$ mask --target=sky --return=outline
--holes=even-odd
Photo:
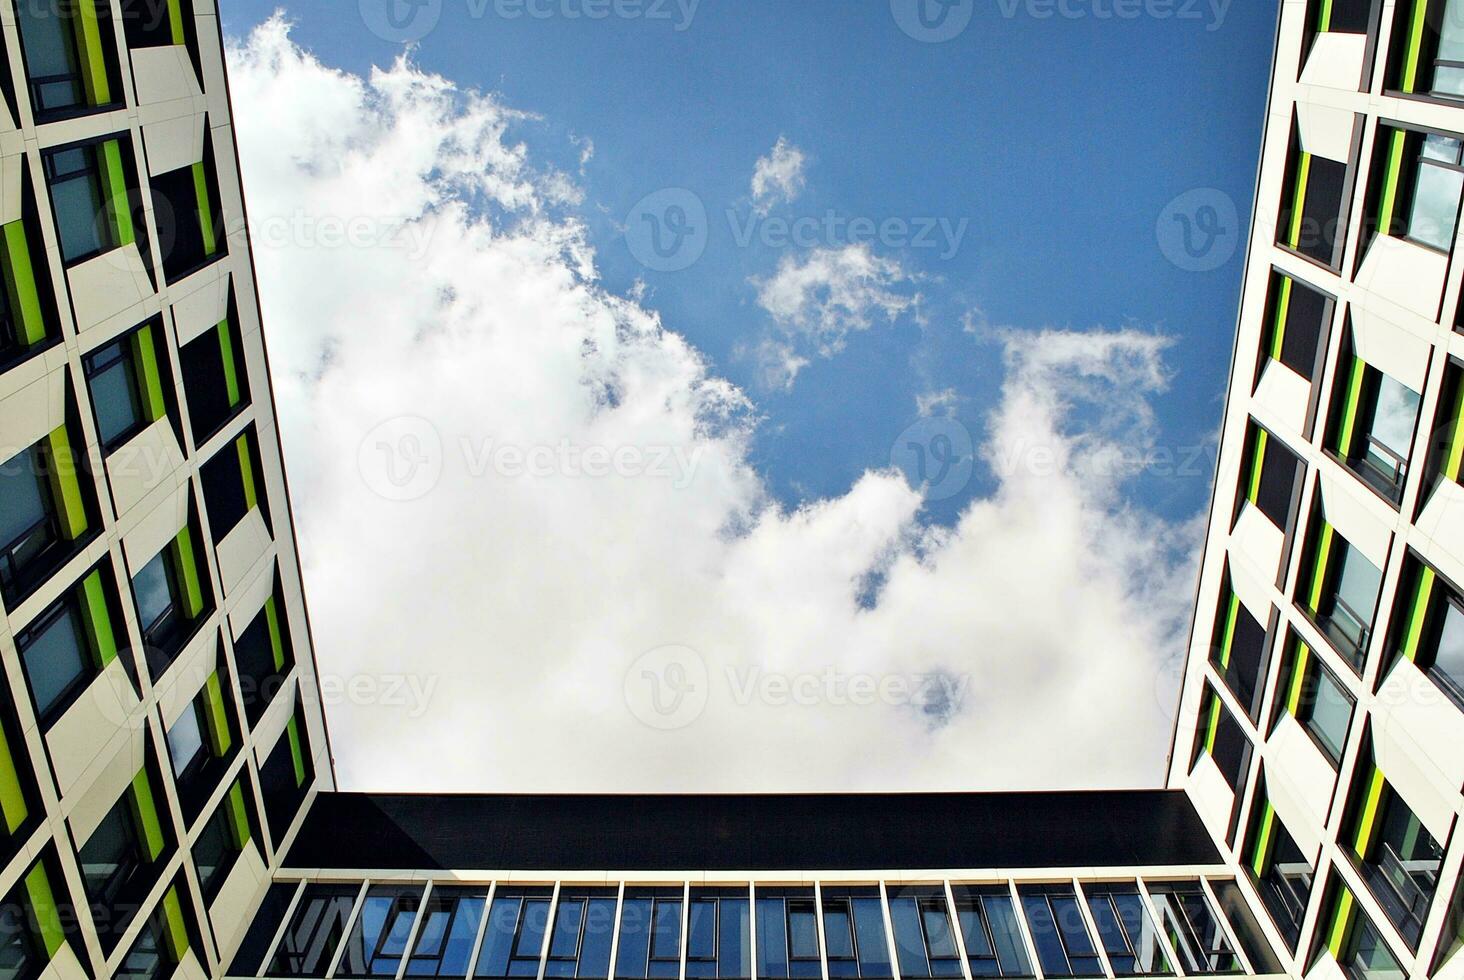
[[[1276,7],[1205,0],[373,0],[347,4],[224,4],[235,122],[314,638],[340,781],[345,789],[473,791],[712,791],[981,789],[1156,785],[1162,778],[1231,349]]]

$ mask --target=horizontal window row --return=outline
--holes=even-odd
[[[1464,101],[1464,3],[1459,0],[1399,0],[1392,8],[1391,43],[1385,54],[1384,90],[1389,92],[1447,101]],[[1302,56],[1303,71],[1311,55],[1319,50],[1318,37],[1329,34],[1365,35],[1376,38],[1383,23],[1383,0],[1309,0],[1304,11],[1306,18]],[[1361,65],[1357,88],[1365,92],[1370,86],[1370,65]],[[1330,48],[1326,56],[1338,57],[1338,49]],[[1359,49],[1350,49],[1373,53],[1372,45]]]
[[[813,887],[690,887],[460,886],[308,884],[293,902],[294,885],[276,883],[229,973],[278,977],[471,977],[492,980],[537,976],[599,980],[671,980],[678,977],[741,980],[753,976],[781,978],[849,977],[910,978],[1024,977],[1082,977],[1131,976],[1199,975],[1243,974],[1247,969],[1234,941],[1265,971],[1275,966],[1231,881],[1212,882],[1214,896],[1200,881],[1129,881],[1072,884],[951,886],[952,905],[943,886],[824,886],[817,894]],[[289,919],[272,951],[268,948],[285,917]]]

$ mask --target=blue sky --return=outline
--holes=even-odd
[[[1211,272],[1179,268],[1159,248],[1155,223],[1175,196],[1200,188],[1218,188],[1248,221],[1275,19],[1275,3],[1136,5],[1137,18],[1104,17],[1109,0],[1070,3],[1076,17],[1037,16],[1053,4],[974,0],[970,25],[945,43],[920,43],[901,32],[886,0],[701,0],[687,24],[686,9],[667,4],[665,17],[574,18],[584,0],[556,0],[545,16],[504,16],[520,9],[501,1],[444,0],[435,26],[411,49],[414,62],[463,86],[495,91],[511,106],[540,115],[514,134],[532,143],[537,160],[576,176],[605,286],[623,293],[641,278],[649,303],[711,360],[715,371],[749,390],[765,420],[752,453],[772,492],[787,503],[842,493],[867,469],[888,464],[897,435],[916,420],[916,396],[954,388],[956,417],[978,434],[1001,378],[999,345],[974,343],[962,326],[973,322],[1026,329],[1138,326],[1177,338],[1166,358],[1174,383],[1152,400],[1165,446],[1182,462],[1207,443],[1218,422],[1229,361],[1243,250]],[[795,246],[737,236],[751,216],[748,176],[781,135],[806,155],[804,191],[769,217],[941,220],[961,238],[933,235],[937,248],[873,246],[919,277],[920,314],[851,335],[845,350],[830,359],[814,358],[789,391],[764,383],[750,349],[769,327],[749,280],[768,277]],[[621,234],[635,202],[663,188],[689,188],[709,212],[707,250],[691,268],[663,273],[643,267]],[[403,50],[367,27],[379,0],[343,14],[340,3],[292,0],[293,39],[328,63],[361,74]],[[1199,469],[1173,473],[1162,458],[1128,489],[1138,502],[1169,518],[1194,513],[1209,497],[1209,448]],[[278,8],[272,0],[235,0],[224,6],[226,32],[240,37]],[[991,478],[980,466],[962,493],[928,504],[928,518],[949,522],[973,495],[990,491]],[[595,151],[581,173],[578,157],[587,138]],[[840,245],[842,236],[818,232],[818,244]]]

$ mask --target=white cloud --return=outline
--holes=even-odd
[[[327,709],[345,788],[484,791],[906,790],[1137,785],[1161,781],[1173,689],[1163,670],[1182,647],[1195,531],[1124,504],[1120,471],[1084,463],[1155,438],[1144,398],[1163,387],[1162,339],[1133,331],[1001,335],[1007,375],[982,446],[1000,479],[949,528],[922,526],[920,497],[894,472],[868,472],[842,495],[790,511],[775,505],[750,460],[752,406],[651,309],[598,288],[584,228],[511,134],[514,113],[402,62],[365,79],[327,68],[294,45],[277,19],[230,48],[237,127],[254,225],[297,214],[367,219],[422,235],[424,254],[390,245],[318,248],[296,240],[259,246],[258,269],[320,668],[327,679],[412,674],[422,699],[339,700]],[[807,299],[813,288],[769,284],[768,303],[829,348],[857,318],[905,309],[881,284],[901,273],[869,255],[819,255],[858,299]],[[419,417],[442,442],[441,477],[419,500],[393,502],[374,462],[384,420]],[[665,732],[645,723],[644,653],[672,644],[698,651],[684,666],[705,666],[704,709],[685,728]],[[603,447],[606,475],[585,476],[594,447]],[[898,685],[930,677],[914,699]]]
[[[930,418],[937,412],[944,412],[949,413],[959,401],[959,396],[954,388],[946,388],[916,395],[917,413],[922,418]]]
[[[767,214],[775,205],[791,203],[798,197],[805,185],[804,169],[806,158],[803,151],[789,142],[784,136],[780,136],[768,155],[757,159],[751,183],[751,194],[754,207],[760,214]]]
[[[770,386],[791,388],[799,370],[808,363],[808,352],[829,359],[843,349],[850,333],[869,329],[878,317],[893,323],[901,314],[918,306],[921,296],[908,290],[916,276],[906,272],[897,260],[877,255],[864,243],[784,254],[774,274],[766,279],[753,278],[760,306],[772,316],[779,335],[763,341],[758,353]]]

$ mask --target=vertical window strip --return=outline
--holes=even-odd
[[[289,744],[297,787],[303,787],[306,780],[306,773],[302,739],[300,734],[298,714],[291,718],[287,725],[286,732]]]
[[[1256,504],[1259,498],[1266,451],[1270,434],[1264,429],[1258,428],[1251,460],[1248,480],[1247,499],[1251,504]]]
[[[196,555],[189,526],[185,526],[180,531],[172,544],[185,618],[191,620],[197,617],[203,608],[202,590],[198,572]]]
[[[1352,355],[1343,406],[1336,450],[1345,459],[1350,458],[1352,443],[1359,411],[1366,364],[1361,358]]]
[[[1299,152],[1293,195],[1291,222],[1287,235],[1286,244],[1293,249],[1299,249],[1303,224],[1303,213],[1312,155],[1304,150]]]
[[[209,676],[205,684],[204,694],[206,699],[208,733],[211,751],[215,757],[224,757],[232,746],[233,737],[231,732],[219,675],[216,671]]]
[[[1408,612],[1407,624],[1405,629],[1402,653],[1410,662],[1416,662],[1431,602],[1436,573],[1430,566],[1420,564],[1417,578]]]
[[[230,408],[238,406],[242,397],[235,359],[235,352],[230,321],[226,318],[216,325],[228,401]]]
[[[251,829],[244,797],[244,787],[242,778],[231,787],[228,797],[227,821],[229,825],[231,840],[236,849],[242,850],[251,838]]]
[[[1325,33],[1329,32],[1333,5],[1333,0],[1321,0],[1320,10],[1318,20],[1317,29],[1319,33]]]
[[[1322,528],[1319,537],[1311,573],[1310,586],[1307,598],[1307,609],[1315,615],[1320,608],[1333,539],[1335,535],[1334,528],[1323,520]]]
[[[246,511],[254,509],[258,506],[257,492],[253,470],[252,454],[249,436],[247,432],[238,437],[235,443],[240,469],[243,491],[246,507]]]
[[[62,424],[46,436],[49,477],[54,499],[60,512],[59,517],[63,535],[69,540],[76,540],[88,529],[88,522],[82,497],[77,464],[66,425]]]
[[[218,250],[208,176],[204,163],[200,161],[192,165],[192,174],[197,206],[197,214],[200,224],[204,255],[213,256]]]
[[[1274,833],[1276,815],[1272,803],[1267,799],[1264,804],[1258,826],[1258,831],[1251,860],[1251,867],[1258,879],[1263,877],[1270,871],[1275,844]]]
[[[1402,91],[1410,94],[1414,92],[1417,84],[1427,10],[1429,0],[1413,0],[1412,16],[1409,23],[1401,85]]]
[[[135,776],[132,782],[132,805],[139,829],[143,838],[141,842],[147,861],[152,862],[160,856],[164,848],[164,836],[153,792],[147,770],[144,766]]]
[[[1354,852],[1359,859],[1367,861],[1377,828],[1379,814],[1387,784],[1382,772],[1375,763],[1371,763],[1365,791],[1362,800],[1362,806],[1353,847]]]
[[[1391,235],[1402,173],[1403,159],[1407,134],[1401,130],[1391,130],[1389,147],[1384,173],[1384,181],[1379,206],[1377,232],[1383,235]]]
[[[1293,717],[1299,717],[1301,702],[1305,687],[1305,678],[1312,654],[1308,645],[1303,642],[1298,642],[1291,670],[1286,700],[1286,711]]]
[[[160,904],[165,947],[174,964],[180,963],[190,948],[189,937],[178,887],[175,885],[168,890]]]
[[[1357,911],[1355,901],[1351,892],[1346,886],[1339,883],[1339,892],[1334,906],[1332,920],[1327,933],[1327,947],[1335,960],[1341,962]]]
[[[283,670],[285,663],[285,653],[281,628],[275,596],[271,595],[266,601],[265,612],[275,670]]]
[[[1229,667],[1232,651],[1234,634],[1240,610],[1240,602],[1238,594],[1230,590],[1226,610],[1220,650],[1220,663],[1222,667]]]
[[[13,835],[25,822],[30,814],[15,754],[16,749],[11,746],[9,735],[0,724],[0,813],[7,833]]]
[[[48,960],[53,957],[65,942],[65,931],[49,878],[43,863],[38,862],[25,877],[25,888],[38,934]]]
[[[47,331],[38,291],[29,243],[22,219],[4,224],[0,243],[4,249],[3,266],[4,287],[9,306],[17,320],[19,338],[28,347],[44,341]]]
[[[73,26],[77,42],[81,74],[88,103],[92,106],[102,106],[110,103],[112,99],[103,44],[103,35],[95,0],[79,0],[75,7]]]
[[[81,589],[81,608],[83,624],[98,668],[106,668],[118,655],[118,646],[104,589],[101,570],[97,569],[90,573],[83,581]]]
[[[1213,757],[1221,716],[1222,709],[1219,697],[1212,691],[1207,690],[1208,704],[1208,714],[1204,744],[1205,753]]]
[[[181,46],[186,44],[186,37],[181,4],[181,0],[168,0],[168,10],[171,40],[173,44]]]
[[[100,145],[98,156],[104,190],[108,197],[107,209],[116,245],[120,247],[136,241],[130,205],[131,200],[127,185],[126,172],[123,164],[120,140],[111,138]],[[82,6],[87,6],[90,0],[86,0]]]
[[[132,335],[129,342],[140,384],[144,415],[148,422],[155,422],[166,415],[166,404],[153,330],[151,326],[146,326]]]
[[[1272,360],[1281,361],[1290,303],[1294,282],[1291,277],[1282,274],[1274,322],[1272,326],[1268,355]]]
[[[1443,476],[1454,482],[1460,482],[1461,471],[1464,467],[1464,376],[1460,376],[1457,381],[1454,396],[1453,412],[1449,432],[1448,447],[1442,469]]]

